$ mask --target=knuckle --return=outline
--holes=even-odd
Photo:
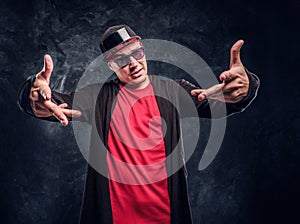
[[[59,111],[57,106],[55,105],[51,105],[50,108],[51,111],[54,112],[58,113]]]
[[[29,97],[31,101],[37,101],[38,99],[38,95],[37,91],[33,91],[30,95]]]
[[[238,97],[240,94],[240,92],[239,91],[235,91],[233,95],[234,97]]]
[[[57,107],[58,108],[55,104],[45,101],[45,106],[52,112],[53,112],[57,111]]]

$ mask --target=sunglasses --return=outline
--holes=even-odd
[[[135,50],[130,53],[132,54],[119,56],[113,59],[112,62],[116,63],[118,66],[120,68],[124,67],[130,63],[131,61],[130,57],[132,57],[136,60],[139,60],[143,58],[144,56],[144,48],[142,47],[140,48]]]

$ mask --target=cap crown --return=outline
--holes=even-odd
[[[113,26],[108,28],[103,35],[100,40],[100,48],[102,52],[103,53],[113,48],[118,45],[127,41],[128,41],[133,38],[137,38],[140,39],[140,37],[136,35],[136,34],[129,26],[124,24],[125,25],[119,25]]]

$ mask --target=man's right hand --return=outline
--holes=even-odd
[[[36,76],[36,78],[32,86],[30,94],[30,101],[31,107],[33,112],[36,117],[48,117],[53,116],[57,118],[61,123],[65,127],[68,123],[68,117],[81,117],[81,112],[76,110],[67,109],[68,105],[65,103],[58,105],[51,101],[51,94],[52,96],[51,90],[49,86],[50,82],[50,78],[53,70],[53,63],[52,59],[50,55],[44,55],[44,66],[42,70]]]

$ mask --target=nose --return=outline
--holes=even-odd
[[[135,67],[137,65],[138,61],[132,56],[130,56],[129,60],[130,58],[129,66],[131,67]]]

